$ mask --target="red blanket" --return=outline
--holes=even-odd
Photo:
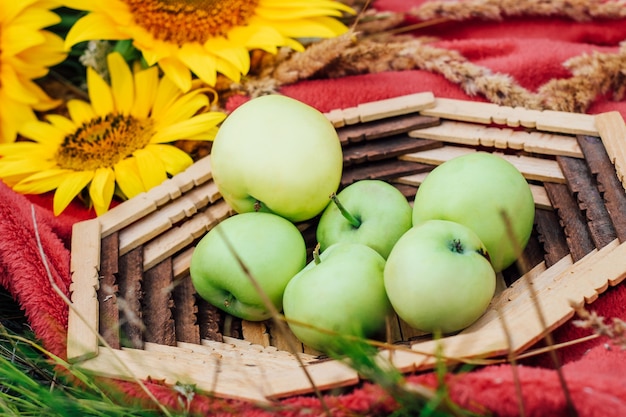
[[[380,13],[370,13],[375,19],[363,26],[368,33],[368,42],[344,45],[316,71],[279,82],[279,91],[308,103],[323,111],[354,106],[360,103],[424,91],[432,91],[436,96],[498,103],[502,105],[592,113],[616,110],[626,117],[626,6],[624,2],[591,0],[545,2],[537,0],[465,1],[378,0],[369,6]],[[561,386],[567,384],[571,405],[579,416],[626,416],[626,351],[604,336],[559,350],[563,373],[562,381],[548,356],[525,362],[515,368],[509,365],[489,366],[466,373],[448,376],[446,381],[452,400],[462,406],[478,412],[501,416],[549,416],[574,415]],[[94,216],[76,203],[58,218],[52,216],[50,196],[20,196],[0,183],[0,282],[22,307],[35,333],[52,353],[64,356],[68,309],[56,291],[68,294],[71,227],[74,222]],[[247,403],[215,400],[197,395],[192,406],[197,411],[220,411],[237,415],[277,415],[320,414],[324,410],[319,399],[307,396],[290,398],[279,403],[285,407],[271,412]],[[386,415],[398,406],[376,385],[366,384],[340,396],[327,395],[324,402],[334,415],[348,415],[352,413]],[[589,307],[609,323],[613,317],[626,321],[626,286],[620,285],[607,291]],[[563,342],[590,334],[590,330],[578,328],[570,320],[554,333],[555,342]],[[176,393],[155,383],[149,385],[164,403],[176,406]],[[408,377],[408,381],[435,386],[437,382],[434,373]],[[119,384],[131,397],[146,398],[133,384]],[[523,401],[518,398],[514,372],[519,376]],[[242,100],[235,95],[229,102],[231,109]],[[415,29],[399,31],[392,22]],[[393,38],[380,36],[395,31],[402,34]]]

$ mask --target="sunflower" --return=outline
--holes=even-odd
[[[287,46],[299,52],[305,48],[296,38],[328,38],[337,36],[347,31],[347,27],[337,20],[344,12],[353,13],[352,9],[339,2],[328,0],[95,0],[64,0],[67,7],[90,12],[73,25],[66,38],[66,48],[86,40],[117,40],[132,39],[135,47],[141,51],[148,65],[158,64],[166,75],[184,91],[190,90],[192,73],[209,85],[215,85],[218,72],[235,81],[239,81],[241,75],[249,72],[250,62],[249,50],[260,49],[274,54],[279,46]]]
[[[63,40],[55,34],[42,29],[60,22],[60,17],[50,10],[59,4],[55,1],[19,0],[0,1],[0,142],[13,142],[16,138],[18,128],[24,121],[36,119],[33,110],[47,110],[57,105],[58,101],[52,100],[33,80],[46,76],[49,67],[59,63],[65,59]]]
[[[168,176],[177,174],[193,163],[192,158],[179,148],[168,143],[181,139],[200,140],[212,140],[217,132],[218,125],[226,116],[220,112],[201,112],[211,103],[205,89],[193,89],[185,94],[167,78],[159,78],[158,67],[153,67],[133,72],[119,53],[110,53],[107,58],[111,82],[110,86],[91,68],[87,68],[87,84],[90,103],[77,99],[66,102],[69,118],[58,114],[48,114],[45,121],[31,121],[24,124],[19,132],[26,140],[0,145],[0,178],[17,191],[26,194],[38,194],[55,190],[52,209],[57,216],[88,186],[88,194],[98,216],[107,211],[115,192],[126,198],[131,198],[163,182]]]

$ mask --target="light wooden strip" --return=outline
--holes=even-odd
[[[96,356],[98,355],[98,341],[97,337],[99,318],[97,292],[99,283],[100,246],[101,242],[100,231],[100,224],[98,218],[75,223],[72,230],[72,250],[71,263],[72,281],[70,288],[72,304],[69,309],[67,339],[67,355],[68,361],[73,362]]]
[[[147,242],[168,230],[176,223],[194,215],[201,209],[220,198],[220,194],[214,182],[210,181],[200,185],[156,211],[147,215],[120,231],[119,236],[119,250],[120,256],[125,254],[138,246]]]
[[[558,183],[566,183],[565,178],[557,162],[549,159],[542,159],[533,157],[509,155],[494,152],[514,165],[524,176],[528,180],[546,181]],[[475,152],[477,150],[467,147],[446,146],[438,148],[414,153],[405,154],[398,158],[402,160],[422,163],[435,165],[439,165],[448,160]]]
[[[254,322],[242,320],[242,332],[243,338],[247,341],[251,343],[260,345],[266,347],[270,345],[270,340],[268,330],[264,322]]]
[[[527,152],[551,155],[561,155],[582,158],[583,154],[575,137],[545,133],[534,131],[518,131],[462,122],[444,121],[440,125],[416,130],[409,132],[409,136],[417,138],[436,140],[459,144],[478,146],[479,145],[501,149],[523,150]]]
[[[97,357],[80,364],[80,368],[107,377],[126,379],[138,378],[144,380],[149,378],[163,381],[168,384],[182,383],[194,385],[197,389],[220,397],[259,402],[267,402],[268,398],[288,396],[311,391],[311,387],[302,369],[295,367],[287,367],[277,370],[271,361],[266,363],[257,361],[258,355],[249,359],[247,351],[242,351],[240,355],[231,356],[206,354],[198,346],[199,351],[146,343],[146,350],[127,349],[117,350],[101,348],[100,353]],[[306,366],[319,389],[325,389],[347,385],[352,385],[358,382],[358,376],[355,371],[335,360]]]
[[[357,123],[366,122],[413,113],[433,106],[435,102],[434,95],[430,92],[423,92],[366,103],[363,103],[353,107],[342,109],[336,109],[324,114],[336,128]]]
[[[529,184],[532,193],[536,208],[544,209],[553,210],[551,202],[544,187],[540,185],[533,184]],[[397,178],[393,180],[393,182],[401,184],[409,185],[417,187],[422,183],[427,176],[429,172],[425,172]]]
[[[536,121],[537,125],[536,128],[539,130],[578,135],[576,134],[595,136],[599,134],[595,123],[595,119],[593,115],[548,110],[543,110],[540,114]]]
[[[597,127],[604,146],[608,154],[611,161],[615,165],[616,173],[624,188],[626,189],[626,125],[624,120],[619,112],[614,111],[596,115],[595,118]]]
[[[158,208],[157,204],[145,193],[142,193],[126,201],[111,209],[99,217],[101,228],[102,237],[105,237],[124,228],[152,212],[155,212]]]
[[[548,132],[553,132],[569,134],[580,134],[597,136],[598,132],[592,115],[552,111],[542,111],[526,109],[521,107],[514,108],[490,103],[441,98],[436,98],[434,107],[420,111],[421,114],[446,119],[486,124],[494,123],[514,127],[522,126]]]
[[[162,234],[144,245],[143,249],[144,255],[144,270],[151,268],[163,260],[176,254],[177,252],[185,250],[187,246],[191,245],[194,240],[202,236],[209,230],[219,222],[233,213],[232,209],[224,200],[220,200],[216,204],[212,205],[203,212],[196,215],[178,227],[173,228]]]
[[[178,188],[183,192],[187,192],[195,186],[203,184],[212,179],[212,174],[210,162],[210,154],[200,159],[194,163],[184,171],[172,177],[172,181],[176,183]]]

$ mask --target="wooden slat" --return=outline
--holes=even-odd
[[[544,187],[559,217],[561,226],[563,228],[571,255],[575,262],[581,259],[595,248],[593,241],[584,217],[580,211],[576,201],[565,184],[544,183]]]
[[[174,301],[172,297],[173,284],[172,273],[172,265],[171,258],[167,258],[152,268],[144,272],[144,277],[142,282],[143,304],[142,316],[145,327],[144,336],[145,341],[170,346],[175,346],[177,340],[172,312],[174,305]]]
[[[622,187],[626,189],[626,125],[623,118],[619,112],[614,111],[595,115],[596,125],[605,148],[609,157],[615,168],[618,178],[622,184]]]
[[[521,126],[542,131],[572,134],[598,135],[598,131],[595,124],[594,116],[588,115],[554,111],[541,111],[526,109],[519,107],[514,108],[490,103],[459,100],[454,99],[436,98],[435,106],[421,111],[420,114],[446,119],[485,124],[492,124],[492,123],[514,127]]]
[[[97,218],[74,224],[72,231],[72,251],[71,264],[72,282],[70,286],[71,299],[72,303],[69,309],[67,337],[67,353],[68,361],[74,362],[99,355],[97,334],[99,321],[97,291],[99,287],[100,237],[100,224]]]
[[[160,262],[167,257],[174,256],[177,252],[182,251],[188,246],[192,244],[194,240],[202,236],[215,225],[233,213],[232,208],[226,204],[225,200],[220,200],[215,204],[211,205],[205,210],[195,215],[179,226],[174,227],[142,246],[144,251],[144,268],[148,269]]]
[[[389,180],[397,177],[409,175],[431,170],[433,167],[430,165],[418,163],[410,161],[393,159],[389,160],[376,161],[371,163],[352,166],[344,170],[341,181],[340,187],[344,187],[357,181],[365,179]]]
[[[143,248],[139,247],[120,257],[119,264],[120,278],[118,285],[119,289],[118,304],[120,307],[121,331],[122,345],[133,347],[139,349],[143,348],[143,333],[144,327],[141,302],[143,297],[142,287],[143,273]]]
[[[398,116],[393,118],[385,119],[345,126],[337,129],[337,133],[340,140],[341,145],[345,147],[351,144],[383,138],[409,132],[414,130],[437,125],[439,124],[439,119],[418,114],[410,114],[412,115]]]
[[[567,179],[567,183],[570,190],[576,197],[581,212],[584,213],[591,238],[596,248],[600,249],[612,241],[617,238],[617,234],[599,191],[595,185],[594,180],[584,160],[568,157],[557,157],[557,161]]]
[[[565,235],[560,224],[557,214],[552,210],[544,210],[540,209],[536,210],[535,221],[535,227],[537,231],[539,241],[542,243],[545,254],[544,256],[546,267],[550,267],[569,254],[569,248],[566,241]]]
[[[546,181],[561,183],[565,183],[565,178],[556,161],[549,159],[541,159],[521,155],[521,156],[510,155],[494,152],[514,165],[524,176],[527,180]],[[439,165],[446,161],[456,157],[476,152],[476,150],[472,148],[456,146],[444,146],[444,147],[413,153],[402,155],[399,160],[417,162],[432,165]]]
[[[218,308],[210,304],[201,298],[197,296],[197,311],[196,315],[200,339],[223,342],[224,338],[220,328],[220,324],[222,313]],[[187,291],[195,295],[195,290],[191,284],[190,278],[185,285]],[[181,338],[178,340],[187,341],[192,341]]]
[[[200,185],[174,201],[147,215],[120,231],[120,245],[119,249],[120,255],[124,254],[140,245],[145,243],[169,230],[177,223],[196,214],[200,210],[219,199],[220,195],[216,185],[211,181]]]
[[[265,322],[254,322],[243,320],[242,325],[243,338],[250,343],[266,347],[270,345],[269,333]]]
[[[119,314],[119,309],[117,299],[118,290],[117,277],[119,272],[118,263],[118,235],[117,232],[102,238],[101,243],[100,270],[100,285],[98,291],[99,317],[99,328],[101,335],[109,346],[113,348],[120,349],[120,344],[119,331],[120,327]]]
[[[597,187],[602,196],[610,218],[615,226],[616,235],[621,242],[626,241],[626,195],[618,178],[600,138],[589,136],[579,136],[578,140],[585,157],[586,162],[597,183]]]
[[[395,158],[404,154],[436,148],[442,146],[441,142],[430,140],[412,138],[406,135],[397,135],[382,139],[361,144],[344,147],[343,154],[344,167],[369,162],[377,161],[385,159]]]
[[[427,127],[409,132],[411,137],[435,140],[458,144],[491,147],[498,149],[522,150],[531,153],[550,155],[563,155],[581,158],[582,153],[575,137],[532,131],[523,131],[485,126],[462,122],[445,121],[436,126]]]
[[[416,112],[433,106],[435,100],[434,95],[430,92],[423,92],[366,103],[360,104],[355,107],[333,110],[325,114],[334,126],[338,128],[347,125],[363,122],[367,122]]]
[[[174,305],[173,313],[175,336],[175,340],[179,342],[186,342],[199,344],[202,337],[207,337],[207,335],[201,336],[200,329],[198,322],[198,315],[199,311],[196,302],[196,292],[194,288],[190,276],[185,279],[179,279],[173,281],[172,297]],[[219,330],[218,323],[213,323],[216,328],[216,334]]]

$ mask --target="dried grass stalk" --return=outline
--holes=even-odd
[[[529,0],[522,1],[516,0],[469,0],[467,1],[429,1],[411,11],[411,15],[423,20],[428,20],[440,18],[445,18],[458,21],[471,19],[502,20],[506,17],[521,16],[536,16],[565,17],[577,21],[588,21],[594,19],[618,19],[626,16],[626,1],[622,0]]]

